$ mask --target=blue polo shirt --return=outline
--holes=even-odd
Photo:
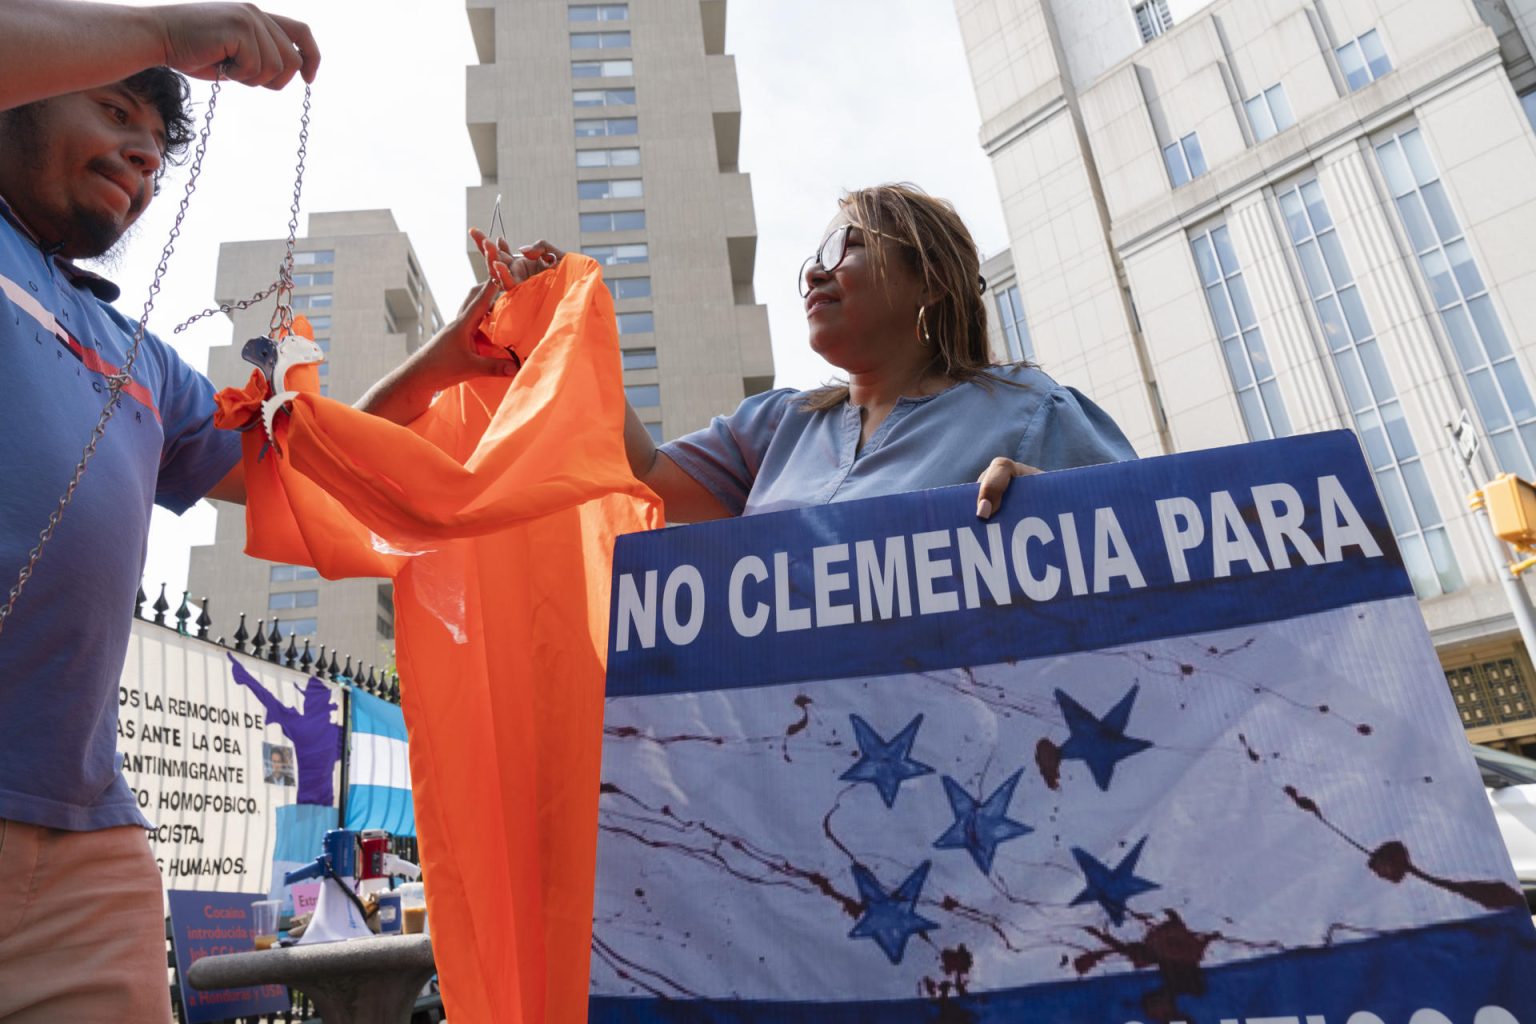
[[[712,494],[735,516],[975,482],[995,457],[1004,456],[1043,470],[1058,470],[1137,458],[1136,453],[1110,416],[1077,390],[1060,385],[1038,368],[1013,365],[992,368],[999,380],[969,380],[927,397],[903,397],[862,447],[862,411],[846,401],[830,410],[806,410],[803,393],[783,388],[748,398],[732,415],[716,417],[709,426],[659,448]]]
[[[152,503],[183,513],[239,461],[238,435],[213,428],[213,386],[158,338],[147,333],[122,400],[51,542],[0,635],[0,818],[74,831],[145,823],[119,770],[116,743],[119,685],[145,553]],[[136,326],[110,306],[118,287],[44,250],[4,202],[0,200],[0,383],[5,421],[0,447],[0,595],[8,594],[66,486],[105,404],[107,376],[125,364]]]

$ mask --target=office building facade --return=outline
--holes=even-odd
[[[1361,440],[1464,722],[1473,740],[1536,747],[1535,678],[1477,519],[1468,512],[1461,463],[1447,428],[1466,410],[1482,442],[1471,469],[1478,482],[1505,470],[1531,479],[1536,469],[1536,192],[1536,1],[1522,0],[1221,0],[1203,5],[1121,0],[955,0],[982,116],[981,142],[992,159],[1010,232],[1012,277],[1036,358],[1054,375],[1087,391],[1114,414],[1143,455],[1331,429],[1352,429]]]
[[[321,392],[346,403],[355,402],[371,385],[432,337],[444,322],[409,240],[388,210],[313,213],[295,251],[293,309],[309,318],[327,361],[321,365]],[[276,620],[282,636],[326,644],[342,658],[352,657],[355,668],[393,664],[394,616],[391,585],[386,581],[369,579],[326,581],[310,567],[274,564],[245,556],[245,508],[218,502],[214,542],[191,549],[188,586],[195,597],[207,596],[221,633],[232,635],[240,612],[253,632],[259,619],[268,632]],[[225,243],[221,246],[216,279],[217,302],[228,303],[251,295],[273,281],[284,254],[285,239]],[[245,339],[267,335],[274,299],[232,313],[231,344],[210,349],[207,373],[217,387],[244,384],[253,368],[240,357]]]
[[[724,53],[726,0],[647,0],[643,3],[589,3],[564,0],[467,0],[467,11],[479,62],[467,69],[467,124],[483,181],[466,192],[467,225],[488,230],[498,194],[507,242],[516,245],[541,239],[598,258],[615,303],[628,399],[656,438],[672,437],[697,428],[773,383],[767,314],[752,292],[757,235],[749,177],[737,169],[741,114],[734,59]]]

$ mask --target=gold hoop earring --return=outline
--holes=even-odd
[[[920,306],[917,318],[917,327],[918,333],[923,344],[931,344],[931,338],[925,319],[926,307]]]

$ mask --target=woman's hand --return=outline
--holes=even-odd
[[[1006,490],[1014,478],[1042,473],[1041,469],[1003,457],[994,459],[978,478],[979,490],[976,514],[979,519],[987,520],[999,505]]]

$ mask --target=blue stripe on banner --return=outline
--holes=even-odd
[[[991,664],[1277,620],[1413,592],[1354,434],[1338,431],[1016,479],[990,527],[974,518],[974,485],[845,503],[621,537],[616,548],[610,623],[609,696],[648,695]],[[911,598],[907,615],[899,614],[902,590]],[[977,553],[1002,569],[980,569]],[[885,578],[897,555],[904,567]],[[1006,588],[1003,605],[990,587]],[[882,586],[892,594],[881,609]]]
[[[384,829],[397,836],[416,836],[412,791],[408,789],[369,785],[353,785],[348,788],[346,828],[355,830],[370,829]]]
[[[387,736],[403,740],[407,740],[407,731],[404,721],[402,708],[354,687],[350,697],[353,731]]]
[[[1514,1024],[1531,1021],[1536,1011],[1536,933],[1523,910],[1316,949],[1301,950],[1208,969],[1199,967],[1204,948],[1222,939],[1213,933],[1175,935],[1172,920],[1164,942],[1136,942],[1109,956],[1147,969],[1096,978],[1091,973],[1101,959],[1076,960],[1084,979],[956,997],[953,977],[935,978],[931,998],[859,1003],[737,1001],[593,997],[589,1003],[589,1024],[929,1024],[946,1020],[971,1024],[1122,1024],[1129,1021],[1170,1020],[1207,1022],[1262,1018],[1297,1021],[1304,1015],[1309,1024],[1346,1024],[1358,1010],[1374,1014],[1360,1019],[1387,1024],[1408,1024],[1410,1018],[1464,1024]],[[1420,1009],[1431,1010],[1432,1017],[1415,1016]]]

